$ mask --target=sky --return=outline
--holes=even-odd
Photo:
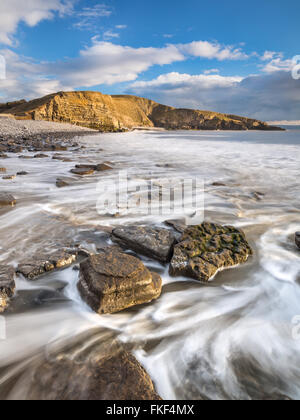
[[[128,94],[146,97],[167,105],[208,110],[243,115],[264,120],[300,120],[300,24],[300,0],[254,0],[248,2],[233,0],[217,0],[210,2],[199,0],[150,0],[109,0],[105,1],[89,0],[0,0],[0,103],[24,98],[28,100],[63,90],[94,90],[109,94]]]

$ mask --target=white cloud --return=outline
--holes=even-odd
[[[281,55],[281,53],[277,53],[272,51],[265,51],[264,55],[261,58],[262,61],[268,61],[273,60],[274,57],[280,55]]]
[[[211,74],[220,73],[220,70],[218,69],[207,69],[209,70],[205,70],[204,73],[204,74],[208,75]]]
[[[206,41],[195,41],[188,44],[181,44],[179,47],[181,51],[186,54],[196,57],[211,59],[216,59],[220,61],[229,60],[243,60],[248,58],[248,55],[241,50],[240,48],[236,48],[232,46],[223,46],[218,43],[213,43]]]
[[[127,27],[127,25],[116,25],[115,28],[121,30],[128,28]]]
[[[69,0],[28,0],[24,1],[16,0],[0,0],[0,43],[8,45],[13,45],[14,42],[13,35],[15,33],[20,22],[23,22],[31,27],[35,26],[41,21],[47,19],[52,19],[57,12],[62,15],[70,11],[72,7],[72,2]]]
[[[231,114],[242,115],[263,120],[270,120],[299,119],[300,109],[300,82],[295,80],[288,73],[280,71],[270,74],[264,74],[256,76],[240,77],[223,77],[219,75],[193,75],[174,73],[160,76],[152,81],[138,82],[133,83],[127,93],[140,95],[172,106],[211,110]]]
[[[109,17],[112,13],[112,9],[108,6],[104,4],[98,4],[91,7],[85,7],[80,10],[75,12],[74,14],[78,20],[74,25],[75,28],[82,30],[96,30],[97,24],[98,19],[104,17]]]
[[[288,72],[292,71],[293,68],[295,64],[293,60],[288,59],[286,60],[282,60],[284,59],[277,57],[279,58],[275,58],[268,63],[263,67],[263,71],[267,73],[274,73],[280,71],[284,71]]]
[[[188,89],[192,88],[201,89],[209,89],[217,87],[221,87],[221,88],[234,86],[236,84],[241,82],[243,78],[238,76],[232,77],[225,77],[218,75],[207,75],[203,74],[197,75],[182,74],[182,73],[173,72],[167,74],[161,75],[157,78],[153,80],[149,81],[138,81],[132,84],[130,88],[137,92],[141,90],[156,88],[173,90],[176,89]]]
[[[121,37],[120,36],[120,34],[112,31],[110,30],[106,31],[105,31],[103,35],[103,38],[106,40],[117,38]]]

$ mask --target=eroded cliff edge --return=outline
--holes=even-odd
[[[159,127],[171,130],[185,129],[206,130],[282,130],[281,128],[270,126],[266,123],[256,120],[238,116],[198,110],[186,109],[179,109],[162,105],[150,100],[134,96],[118,95],[112,96],[102,94],[98,92],[84,91],[80,92],[60,92],[27,102],[23,100],[16,102],[4,104],[0,104],[0,113],[6,113],[14,115],[18,119],[27,119],[69,123],[108,132],[130,130],[136,127]]]

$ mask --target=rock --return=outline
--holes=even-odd
[[[176,242],[175,236],[170,230],[159,228],[139,226],[130,226],[126,227],[120,227],[113,230],[113,238],[130,249],[136,252],[158,260],[163,263],[171,262],[170,261],[172,257],[173,249]]]
[[[16,203],[16,199],[10,194],[4,193],[0,193],[0,206],[14,206]]]
[[[86,175],[90,175],[94,173],[94,169],[90,167],[88,168],[76,168],[71,170],[71,173],[82,176]]]
[[[103,163],[103,164],[96,165],[96,171],[100,172],[104,171],[111,170],[113,169],[111,165],[107,163]]]
[[[113,249],[109,249],[89,258],[80,264],[80,279],[78,285],[79,291],[84,301],[96,312],[100,314],[115,313],[134,306],[150,302],[160,296],[162,288],[162,281],[159,275],[148,270],[139,259]]]
[[[32,156],[25,155],[21,155],[20,154],[19,159],[29,160],[27,159],[31,159],[34,157]]]
[[[172,227],[174,229],[179,233],[184,233],[184,232],[187,227],[185,219],[176,219],[172,220],[172,219],[170,220],[166,220],[164,223],[168,226]]]
[[[6,173],[6,168],[0,167],[0,173]]]
[[[39,256],[32,260],[21,263],[17,268],[17,272],[21,274],[28,279],[32,280],[48,272],[52,271],[56,269],[60,269],[65,268],[73,264],[76,260],[78,255],[77,251],[66,251],[64,250],[60,252],[56,252],[52,253],[49,257]]]
[[[212,183],[212,186],[217,187],[226,187],[226,184],[225,184],[221,182],[216,182]]]
[[[67,182],[61,179],[57,179],[56,184],[57,188],[61,188],[68,187],[70,184]]]
[[[2,179],[5,180],[14,180],[16,177],[16,175],[6,175],[8,176],[3,176]]]
[[[78,401],[83,400],[87,401],[91,400],[96,401],[108,400],[119,401],[162,400],[156,392],[154,385],[150,377],[133,355],[120,346],[107,346],[107,349],[102,349],[98,346],[92,351],[88,349],[84,352],[88,353],[81,358],[82,349],[73,353],[80,356],[69,357],[68,353],[46,359],[41,362],[30,376],[32,378],[29,389],[30,389],[26,399],[31,400],[49,400]]]
[[[45,154],[38,154],[34,156],[34,158],[38,158],[39,159],[44,158],[48,158],[49,156]]]
[[[170,274],[173,276],[186,276],[200,281],[207,282],[214,277],[219,270],[231,267],[247,261],[250,255],[252,255],[252,251],[242,231],[230,226],[223,226],[210,223],[204,223],[201,225],[188,227],[181,238],[181,242],[175,246],[173,256],[170,267]]]
[[[0,154],[0,159],[8,159],[8,155],[1,153]]]
[[[28,172],[24,171],[20,171],[22,172],[18,172],[17,175],[18,176],[24,176],[28,175]]]
[[[8,305],[10,299],[14,294],[16,285],[15,284],[14,275],[15,277],[15,272],[13,268],[12,267],[0,265],[0,313],[3,312]]]
[[[295,236],[295,240],[296,244],[300,250],[300,232],[296,232]]]

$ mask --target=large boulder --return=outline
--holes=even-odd
[[[113,230],[113,238],[130,249],[139,253],[158,260],[163,263],[171,262],[170,261],[172,257],[173,249],[176,242],[174,234],[169,230],[160,228],[137,226],[130,226],[126,227],[119,227]]]
[[[121,252],[113,248],[101,251],[98,255],[93,255],[80,264],[80,279],[78,285],[79,291],[84,301],[96,312],[100,314],[115,313],[134,306],[150,302],[160,296],[162,288],[162,280],[158,274],[150,272],[139,259]]]
[[[300,232],[296,232],[295,236],[295,240],[296,244],[300,250]]]
[[[67,357],[60,356],[41,363],[35,370],[32,375],[29,392],[27,396],[27,400],[59,400],[68,401],[93,400],[97,401],[104,400],[162,400],[157,393],[150,377],[133,355],[122,348],[114,349],[109,346],[106,352],[100,351],[97,349],[86,357],[74,360],[74,357]]]
[[[15,274],[15,272],[13,268],[12,267],[0,265],[0,313],[4,311],[8,304],[10,299],[14,294],[15,290],[16,287],[14,278]]]
[[[223,226],[210,223],[204,223],[197,226],[191,226],[186,229],[183,235],[180,243],[175,246],[173,256],[170,267],[170,274],[173,276],[186,276],[200,281],[207,282],[213,278],[219,270],[238,265],[247,261],[252,252],[243,232],[240,230],[230,226]]]

